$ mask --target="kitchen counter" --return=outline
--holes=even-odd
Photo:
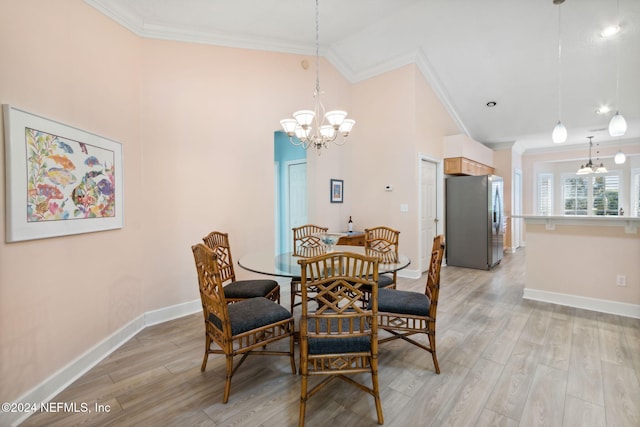
[[[548,216],[522,215],[525,225],[526,271],[524,298],[632,317],[640,319],[640,232],[640,217],[598,216]]]
[[[529,215],[516,215],[512,218],[522,218],[528,224],[541,224],[545,225],[546,230],[553,231],[557,225],[580,226],[615,227],[624,227],[625,233],[632,234],[637,234],[640,227],[640,217],[614,216],[551,216]]]

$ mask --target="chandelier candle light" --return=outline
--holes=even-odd
[[[593,173],[598,173],[596,174],[604,173],[608,172],[602,162],[598,165],[593,164],[591,158],[591,149],[593,144],[592,140],[593,136],[588,136],[589,142],[589,159],[587,164],[582,165],[576,173],[578,175],[583,175]]]
[[[300,145],[307,149],[312,146],[316,148],[319,156],[323,147],[328,148],[326,143],[333,142],[338,145],[344,144],[355,123],[353,119],[346,119],[347,112],[340,110],[333,110],[325,113],[325,109],[320,99],[321,95],[319,73],[319,13],[318,0],[316,0],[316,13],[315,17],[316,25],[315,45],[316,49],[316,83],[313,97],[315,102],[314,110],[300,110],[293,113],[294,119],[284,119],[280,121],[283,128],[293,145]],[[342,136],[342,140],[337,140],[338,134]]]

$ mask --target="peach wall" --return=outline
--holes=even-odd
[[[213,229],[229,231],[236,258],[251,247],[273,245],[273,131],[279,128],[279,120],[305,105],[311,106],[316,73],[301,68],[301,56],[140,39],[79,0],[54,3],[3,1],[0,22],[0,52],[4,60],[0,72],[0,101],[122,142],[124,149],[125,181],[125,227],[121,230],[0,245],[0,376],[0,396],[5,401],[16,399],[132,320],[149,311],[198,299],[190,246]],[[349,109],[349,84],[330,68],[323,73],[323,85],[338,108]],[[339,154],[322,155],[327,161],[315,167],[324,194],[328,193],[328,177],[337,175]],[[322,216],[334,215],[327,197],[316,203],[314,212]],[[238,268],[239,278],[252,275]],[[4,184],[0,198],[4,202]]]
[[[215,229],[229,233],[235,259],[255,247],[274,247],[274,219],[273,132],[279,128],[279,120],[304,107],[312,108],[315,73],[303,70],[299,63],[303,57],[247,50],[146,39],[143,44],[141,98],[141,138],[144,148],[144,205],[155,209],[145,222],[145,241],[155,243],[146,248],[144,261],[149,297],[145,309],[149,310],[198,298],[190,246]],[[318,159],[315,153],[310,153],[310,195],[322,189],[323,198],[310,211],[321,218],[337,217],[328,200],[329,177],[339,177],[331,158],[339,154],[333,146]],[[331,95],[332,104],[345,90],[333,90],[334,80],[340,89],[343,81],[325,72],[322,80]],[[237,267],[236,274],[241,278],[252,275]],[[348,110],[348,101],[338,105]]]
[[[382,225],[387,225],[400,231],[400,249],[413,260],[410,270],[419,269],[418,215],[419,201],[418,155],[423,154],[442,159],[442,139],[445,135],[458,132],[457,128],[434,93],[415,66],[409,65],[353,85],[353,110],[359,115],[357,139],[342,148],[349,154],[343,166],[349,179],[345,185],[351,185],[358,190],[346,204],[350,210],[346,215],[352,215],[357,229]],[[408,212],[400,212],[400,204],[408,204]],[[385,191],[385,185],[393,185],[393,191]]]
[[[80,1],[64,0],[54,2],[1,0],[0,17],[0,103],[5,103],[122,142],[125,159],[126,204],[126,227],[120,230],[8,244],[0,243],[0,386],[0,401],[10,401],[36,385],[81,354],[91,346],[141,313],[143,272],[139,268],[141,251],[141,150],[139,136],[139,40]],[[4,172],[0,188],[0,203],[5,203]],[[5,208],[1,208],[0,222],[4,223]],[[3,226],[0,240],[5,241]]]

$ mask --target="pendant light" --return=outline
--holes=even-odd
[[[567,129],[562,123],[560,119],[561,113],[561,19],[560,6],[565,0],[553,0],[554,4],[558,5],[558,113],[559,119],[553,130],[552,135],[552,139],[554,143],[564,143],[567,139]]]
[[[627,126],[626,122],[624,118],[619,112],[619,49],[619,45],[620,41],[619,38],[616,42],[616,100],[618,107],[615,115],[611,119],[609,123],[609,132],[610,136],[615,137],[619,137],[623,136],[626,132]],[[619,0],[616,0],[616,18],[617,22],[616,24],[618,28],[620,27],[619,18]]]

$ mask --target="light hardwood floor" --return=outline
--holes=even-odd
[[[386,426],[640,426],[640,320],[543,303],[523,300],[525,250],[506,255],[501,264],[490,272],[443,266],[437,329],[438,356],[442,373],[436,376],[429,353],[401,341],[382,344],[380,351],[380,382],[385,422]],[[229,403],[221,404],[224,378],[224,358],[211,355],[205,373],[199,372],[204,346],[203,314],[199,313],[145,329],[52,400],[59,402],[87,403],[91,413],[36,414],[24,422],[24,426],[283,426],[297,426],[300,378],[290,372],[289,360],[283,357],[250,357],[234,376]],[[311,398],[307,406],[307,426],[377,426],[373,400],[370,396],[339,380]],[[399,279],[399,289],[424,290],[425,276],[419,280]],[[288,283],[281,283],[283,305],[289,305]],[[95,403],[111,406],[108,413],[95,413]]]

